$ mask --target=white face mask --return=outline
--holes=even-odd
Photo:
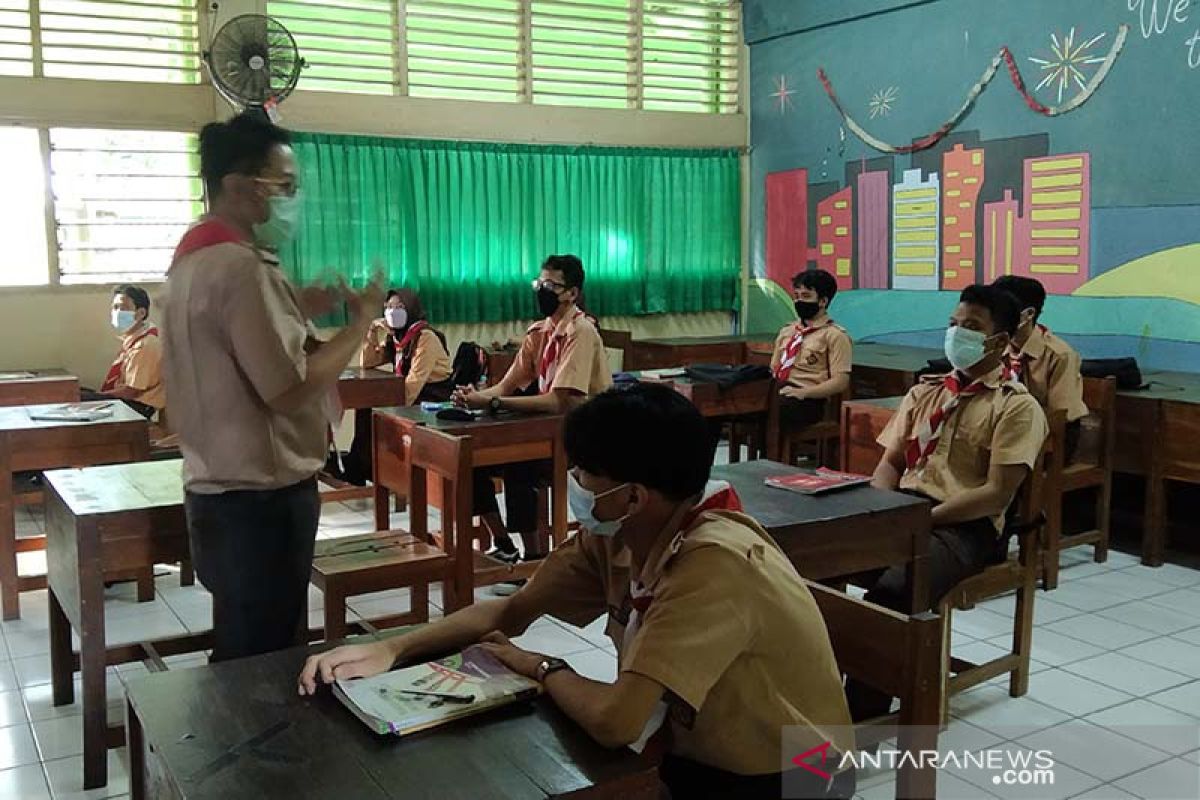
[[[622,484],[600,494],[595,494],[581,485],[572,472],[568,472],[568,501],[571,511],[583,530],[592,535],[606,538],[614,536],[622,526],[623,522],[629,518],[629,514],[614,520],[600,521],[594,515],[595,502],[629,485],[628,483]]]
[[[111,320],[112,327],[119,332],[124,332],[132,328],[136,321],[136,312],[119,309],[113,309]]]
[[[392,328],[398,330],[405,328],[407,323],[407,312],[405,308],[389,308],[384,309],[384,318],[387,325]]]
[[[944,344],[944,354],[956,370],[964,371],[974,366],[983,360],[986,354],[985,349],[985,342],[987,338],[983,333],[967,329],[960,326],[954,326],[947,329]]]

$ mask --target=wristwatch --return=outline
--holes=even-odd
[[[492,415],[497,414],[501,409],[501,398],[497,397],[492,397],[489,403],[489,410]]]
[[[547,676],[552,673],[563,669],[570,670],[572,669],[566,661],[560,658],[552,657],[544,660],[539,663],[536,672],[536,677],[539,682],[544,682]]]

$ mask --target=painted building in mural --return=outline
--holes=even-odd
[[[818,203],[817,251],[815,259],[817,266],[836,276],[839,290],[854,289],[854,280],[852,272],[852,263],[854,248],[853,225],[853,189],[846,187]]]
[[[766,257],[767,276],[781,286],[790,288],[792,276],[806,268],[808,257],[808,226],[807,219],[808,197],[808,169],[795,169],[768,175],[766,183],[766,218],[767,222]]]
[[[882,171],[861,172],[857,177],[857,235],[858,239],[857,264],[857,288],[870,289],[889,289],[889,243],[890,217],[889,198],[890,182],[887,173]]]
[[[1029,240],[1028,273],[1017,271],[1040,280],[1051,294],[1070,294],[1087,282],[1090,274],[1090,156],[1086,153],[1072,153],[1027,160],[1025,164],[1025,207]]]
[[[983,281],[990,282],[1002,276],[1028,274],[1028,236],[1026,228],[1026,221],[1020,212],[1019,202],[1013,198],[1012,189],[1005,189],[1003,201],[985,204],[983,224]]]
[[[892,286],[897,289],[936,290],[939,284],[938,259],[941,222],[940,210],[941,206],[940,178],[936,173],[923,180],[921,169],[905,170],[901,182],[895,185],[893,192],[893,273]]]
[[[976,231],[977,203],[985,176],[985,152],[982,148],[968,150],[959,144],[943,155],[942,188],[942,233],[941,254],[942,262],[941,289],[959,290],[977,282]]]

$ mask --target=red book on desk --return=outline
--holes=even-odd
[[[867,476],[819,468],[813,473],[804,473],[785,475],[765,479],[767,486],[813,495],[868,483],[871,479]]]

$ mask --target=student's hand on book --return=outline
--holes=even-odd
[[[381,644],[372,645],[351,645],[339,647],[321,654],[309,656],[298,678],[298,692],[301,696],[314,694],[321,683],[328,684],[338,679],[363,678],[382,673],[390,669],[393,663],[393,656],[390,650]]]
[[[539,665],[548,658],[546,655],[527,651],[517,647],[500,631],[494,631],[484,636],[480,643],[481,647],[510,669],[522,676],[536,680]]]
[[[791,386],[787,386],[780,390],[780,397],[789,398],[797,400],[801,400],[806,399],[807,395],[805,390],[798,387]]]

